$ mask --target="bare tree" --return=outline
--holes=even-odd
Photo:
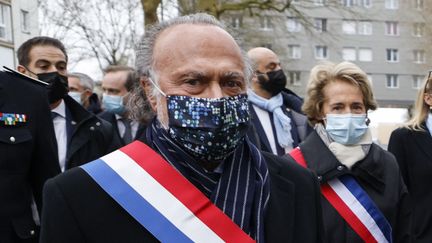
[[[130,64],[133,63],[135,45],[142,34],[144,29],[141,2],[134,0],[124,0],[120,1],[112,0],[93,0],[89,1],[73,0],[50,0],[46,1],[40,1],[40,6],[42,17],[42,23],[41,34],[55,37],[61,40],[65,44],[68,49],[68,53],[73,57],[75,62],[83,59],[96,58],[101,70],[108,65]]]

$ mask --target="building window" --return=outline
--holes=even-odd
[[[425,51],[423,50],[414,50],[413,53],[414,63],[425,63]]]
[[[343,60],[348,61],[355,61],[356,59],[356,49],[352,47],[344,47],[342,51],[342,56]]]
[[[300,45],[288,45],[288,54],[290,59],[300,59],[301,57],[301,49]]]
[[[373,86],[373,81],[372,74],[368,73],[367,76],[368,80],[371,86],[372,84]]]
[[[422,37],[424,35],[425,23],[414,23],[413,26],[413,36],[418,37]]]
[[[415,89],[419,89],[421,88],[424,76],[418,75],[413,75],[413,80],[412,87]]]
[[[323,18],[315,18],[314,22],[314,26],[317,31],[320,32],[326,32],[327,30],[327,19]]]
[[[359,61],[367,62],[371,62],[373,58],[372,49],[368,48],[359,48],[359,50],[358,57]]]
[[[415,9],[420,10],[422,10],[424,7],[424,1],[422,0],[414,0]]]
[[[396,36],[400,34],[399,33],[398,22],[394,21],[387,21],[385,22],[386,30],[386,35]]]
[[[231,24],[232,28],[237,29],[241,28],[242,26],[242,16],[232,16],[231,19]]]
[[[361,35],[372,35],[372,22],[370,21],[361,21],[359,22],[358,23],[358,33]]]
[[[399,0],[385,0],[385,8],[388,9],[398,9],[399,7]]]
[[[299,71],[288,71],[287,75],[288,77],[288,83],[292,86],[300,86],[301,84],[301,72]]]
[[[386,60],[389,62],[398,62],[399,58],[398,57],[398,50],[396,49],[386,49],[386,53],[387,55]]]
[[[357,1],[355,0],[341,0],[341,4],[346,7],[351,7],[356,5]]]
[[[272,20],[270,16],[261,16],[260,19],[260,26],[262,30],[272,30],[273,28]]]
[[[302,28],[302,26],[298,18],[290,17],[288,17],[287,22],[287,30],[290,32],[300,32]]]
[[[360,0],[361,7],[362,6],[366,8],[370,8],[372,5],[372,0]]]
[[[319,6],[323,6],[327,4],[327,0],[314,0],[314,5]]]
[[[356,34],[356,23],[355,21],[347,20],[343,20],[342,25],[342,29],[343,33],[348,34]]]
[[[398,88],[398,75],[394,74],[387,74],[386,76],[387,80],[386,85],[387,88]]]
[[[318,59],[327,59],[328,57],[328,53],[327,46],[319,45],[317,46],[315,46],[315,58]]]
[[[0,40],[2,40],[10,42],[12,41],[12,35],[11,30],[12,32],[11,21],[11,10],[10,6],[3,4],[0,3]]]
[[[29,33],[30,32],[29,23],[30,19],[29,21],[29,12],[24,10],[21,10],[21,31],[25,33]]]

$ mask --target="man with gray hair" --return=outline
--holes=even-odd
[[[94,114],[98,114],[102,111],[100,102],[97,94],[93,92],[94,88],[94,82],[92,78],[85,74],[77,72],[68,73],[68,79],[69,95],[76,101],[82,105],[86,109]]]
[[[206,14],[194,14],[173,19],[160,23],[147,31],[137,50],[137,66],[141,76],[142,88],[137,90],[130,104],[138,105],[131,109],[140,115],[144,98],[143,88],[156,115],[146,132],[140,139],[102,158],[70,171],[47,182],[44,193],[41,242],[193,242],[320,242],[322,229],[319,189],[317,181],[312,173],[295,164],[268,153],[261,153],[245,136],[249,123],[249,110],[246,91],[251,75],[250,67],[237,43],[216,19]]]

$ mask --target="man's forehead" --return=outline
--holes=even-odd
[[[66,62],[66,57],[64,53],[58,48],[54,46],[46,45],[38,45],[31,48],[29,54],[31,61],[35,61],[42,60],[59,62],[60,61]]]

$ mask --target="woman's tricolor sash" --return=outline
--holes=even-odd
[[[252,238],[248,235],[217,207],[200,191],[176,170],[157,153],[142,142],[136,141],[92,162],[81,166],[110,196],[155,237],[162,242],[255,242]]]
[[[321,184],[321,193],[359,236],[367,243],[372,242],[392,243],[392,230],[390,225],[384,216],[367,194],[351,175],[344,175],[337,178],[333,179],[325,183]],[[290,154],[298,164],[306,168],[308,167],[300,149],[298,147],[290,152]]]

